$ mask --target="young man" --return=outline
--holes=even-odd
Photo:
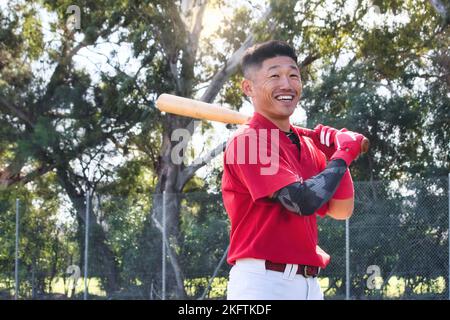
[[[306,138],[301,128],[291,125],[289,119],[296,107],[302,93],[302,85],[295,52],[288,44],[278,41],[270,41],[250,48],[245,54],[241,64],[244,76],[241,89],[252,101],[255,111],[248,123],[240,127],[229,140],[224,155],[224,171],[222,179],[222,190],[224,205],[231,221],[230,246],[227,260],[232,266],[228,287],[227,299],[324,299],[317,278],[320,268],[326,268],[330,258],[318,245],[316,215],[328,215],[336,219],[346,219],[352,214],[354,201],[353,194],[353,185],[348,166],[361,152],[362,135],[352,132],[319,125],[315,130],[316,136]]]

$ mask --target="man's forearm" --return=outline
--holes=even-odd
[[[354,199],[352,196],[352,198],[337,200],[339,199],[331,199],[328,203],[328,208],[327,215],[332,218],[338,220],[343,220],[348,219],[352,215],[354,207]]]
[[[349,169],[347,169],[344,175],[341,180],[337,189],[333,196],[330,200],[328,204],[328,210],[327,215],[335,219],[339,220],[343,220],[347,219],[352,215],[354,207],[354,190],[353,181]]]
[[[285,207],[289,210],[300,215],[312,215],[327,202],[331,199],[346,171],[347,167],[346,162],[340,159],[337,159],[330,162],[322,172],[306,180],[302,183],[298,182],[289,185],[281,189],[274,194],[274,198],[280,202]]]

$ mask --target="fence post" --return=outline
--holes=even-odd
[[[346,300],[350,300],[350,242],[349,225],[349,221],[350,217],[345,220],[345,235],[346,255]]]
[[[90,199],[89,188],[86,188],[86,202],[85,223],[85,235],[84,266],[84,297],[83,295],[84,300],[88,300],[88,287],[87,283],[88,271],[88,257],[89,235],[89,219],[90,203]]]
[[[448,261],[448,279],[447,283],[448,295],[448,300],[450,300],[450,171],[448,174],[448,229]]]
[[[165,244],[166,236],[166,192],[164,189],[162,197],[162,294],[161,299],[165,301],[166,295],[166,242]]]
[[[18,276],[19,268],[19,207],[20,201],[17,197],[16,200],[16,218],[15,239],[15,295],[14,297],[16,301],[18,299],[19,289],[19,274]]]

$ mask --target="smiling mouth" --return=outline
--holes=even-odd
[[[284,95],[279,95],[275,96],[275,98],[276,100],[284,102],[289,101],[287,102],[293,101],[294,97],[294,95],[286,94],[282,94]]]

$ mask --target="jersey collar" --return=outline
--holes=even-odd
[[[265,128],[270,129],[277,129],[283,132],[283,131],[278,128],[274,123],[267,118],[261,114],[255,111],[251,119],[249,119],[248,124],[253,125],[257,123],[258,123]],[[291,123],[290,125],[290,129],[293,130]]]
[[[291,141],[282,130],[281,130],[272,122],[267,118],[261,114],[255,111],[251,119],[247,122],[250,126],[251,127],[259,127],[267,129],[275,129],[279,131],[279,135],[281,140],[286,143],[290,144],[292,142]],[[291,130],[296,134],[297,134],[296,130],[293,127],[291,123],[290,125],[290,130]]]

